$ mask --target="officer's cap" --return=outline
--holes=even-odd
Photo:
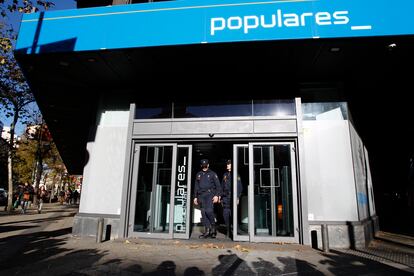
[[[208,159],[203,159],[201,160],[200,161],[200,165],[205,165],[209,164],[209,163]]]
[[[232,160],[230,159],[226,161],[226,164],[232,164]]]

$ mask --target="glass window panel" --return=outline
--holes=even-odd
[[[254,100],[253,104],[254,116],[282,116],[280,117],[287,116],[296,115],[295,102],[294,100]]]
[[[253,146],[254,150],[263,152],[263,162],[254,164],[254,211],[255,217],[254,226],[255,236],[279,236],[290,237],[294,236],[293,227],[293,198],[292,193],[290,145],[267,145],[259,146]]]
[[[348,111],[346,102],[324,102],[320,103],[302,103],[303,120],[348,120]]]
[[[171,182],[172,155],[173,151],[173,146],[141,146],[140,151],[138,175],[137,192],[135,211],[134,227],[134,231],[143,232],[147,232],[168,233],[169,229],[169,212],[170,204]]]
[[[237,208],[237,235],[249,235],[248,226],[248,195],[249,173],[249,166],[248,162],[249,158],[248,153],[248,146],[242,146],[237,148],[237,173],[238,177],[237,181],[240,181],[241,187],[242,185],[242,190],[239,197]]]
[[[172,110],[171,103],[166,103],[168,104],[156,104],[158,105],[146,104],[141,106],[137,106],[136,108],[135,115],[135,119],[151,119],[168,118],[172,118]]]
[[[214,117],[242,116],[252,116],[252,107],[250,101],[239,102],[235,101],[229,102],[212,102],[190,103],[175,103],[174,108],[174,118],[191,118]]]

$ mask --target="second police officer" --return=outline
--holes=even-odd
[[[209,169],[209,161],[205,159],[200,160],[201,170],[196,174],[195,185],[194,200],[194,204],[196,205],[200,204],[202,219],[205,228],[203,234],[198,237],[200,238],[215,238],[217,233],[215,220],[214,207],[214,203],[218,203],[222,192],[220,182],[216,173]]]
[[[223,217],[225,222],[226,228],[225,232],[227,237],[230,237],[231,213],[233,188],[232,173],[232,161],[227,159],[226,166],[226,171],[223,176],[222,183],[222,188],[223,190],[221,198],[221,202],[223,207]],[[242,192],[242,184],[239,175],[237,178],[237,191],[236,189],[237,197],[237,204],[238,204],[240,196]]]

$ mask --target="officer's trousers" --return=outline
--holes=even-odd
[[[231,199],[226,197],[224,198],[222,198],[223,214],[224,221],[226,226],[230,226],[231,212],[232,212],[231,207]]]
[[[209,228],[212,226],[210,225],[215,225],[215,217],[214,212],[213,199],[214,195],[210,192],[205,192],[200,195],[199,200],[200,198],[201,208],[201,212],[203,223],[205,227]]]

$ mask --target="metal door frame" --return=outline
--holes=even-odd
[[[132,182],[130,207],[130,211],[128,227],[128,236],[135,237],[157,238],[164,239],[173,239],[173,219],[175,186],[176,172],[175,167],[176,169],[177,147],[177,143],[134,143],[133,165]],[[135,207],[136,205],[137,181],[139,173],[139,163],[140,151],[142,146],[154,147],[159,146],[172,146],[173,148],[171,180],[171,188],[169,214],[169,232],[167,233],[136,232],[134,230]],[[151,203],[151,209],[152,207],[152,201]]]
[[[238,164],[238,156],[237,149],[240,148],[249,148],[249,143],[244,143],[246,144],[233,144],[233,160],[232,169],[233,177],[232,175],[233,183],[233,192],[232,190],[233,196],[232,195],[233,201],[233,205],[232,214],[233,220],[232,218],[233,224],[233,240],[236,241],[249,241],[250,238],[249,235],[239,235],[237,232],[238,225],[237,220],[238,215],[237,204],[237,199],[235,195],[237,195],[237,186]],[[248,189],[247,194],[248,192],[248,213],[250,217],[249,211],[250,207],[250,195],[249,197],[250,191],[249,192],[250,182],[250,166],[249,168],[249,172]],[[250,233],[250,219],[248,218],[249,219],[248,224],[248,228]]]
[[[298,215],[299,217],[298,208],[298,192],[297,185],[296,162],[296,150],[294,141],[289,141],[287,142],[251,142],[248,144],[249,148],[249,189],[248,193],[249,229],[249,237],[251,242],[280,242],[295,243],[299,243],[299,224]],[[290,155],[291,159],[291,169],[292,189],[293,211],[293,219],[294,223],[293,227],[294,237],[276,237],[278,236],[265,237],[255,236],[254,229],[254,220],[255,222],[254,213],[254,175],[253,168],[254,170],[253,153],[253,147],[257,145],[261,145],[265,146],[270,145],[290,145],[291,153]]]

